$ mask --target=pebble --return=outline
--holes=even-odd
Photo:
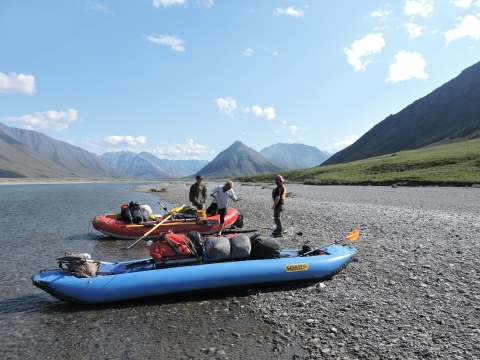
[[[295,236],[286,235],[280,241],[283,248],[300,248],[306,243],[313,248],[336,242],[343,245],[347,233],[355,229],[360,229],[360,238],[349,245],[357,249],[358,253],[345,269],[328,281],[275,287],[249,293],[245,314],[254,315],[279,334],[286,334],[290,340],[283,342],[272,342],[272,358],[293,358],[295,347],[286,345],[300,343],[307,352],[297,358],[311,359],[324,357],[343,358],[415,358],[466,359],[480,354],[479,330],[480,316],[480,282],[477,277],[480,266],[480,248],[474,239],[480,239],[480,189],[431,187],[317,186],[290,184],[285,184],[293,196],[286,200],[284,222],[287,227],[293,223]],[[244,217],[245,228],[270,227],[274,225],[271,207],[271,184],[259,183],[248,187],[235,182],[235,195],[242,196],[243,200],[229,205],[236,207]],[[159,195],[161,200],[180,205],[186,203],[185,181],[158,184],[168,190]],[[219,181],[205,181],[209,190],[222,183]]]

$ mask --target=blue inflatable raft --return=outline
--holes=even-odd
[[[163,268],[158,268],[151,258],[110,264],[101,264],[98,273],[103,275],[87,278],[79,278],[64,270],[43,270],[32,277],[33,284],[55,297],[66,302],[83,304],[112,302],[140,298],[224,289],[240,288],[289,283],[330,278],[344,268],[357,250],[349,246],[329,245],[308,254],[299,254],[300,250],[282,250],[280,259],[228,261],[215,263],[209,262],[206,252],[204,251],[202,264],[195,258],[176,260],[162,264]]]

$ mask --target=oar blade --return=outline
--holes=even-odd
[[[351,232],[346,235],[346,240],[349,241],[354,241],[358,239],[359,237],[359,231],[358,229]]]
[[[168,213],[168,211],[167,207],[165,207],[162,203],[158,202],[159,205],[160,203],[160,205],[164,210],[165,211]]]

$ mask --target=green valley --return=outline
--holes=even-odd
[[[301,183],[315,185],[358,185],[431,186],[480,186],[480,138],[467,141],[406,151],[398,152],[342,164],[321,166],[307,169],[280,172],[288,183]],[[273,174],[263,174],[250,176],[237,177],[235,181],[252,182],[273,182]]]

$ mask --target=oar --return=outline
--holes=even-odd
[[[352,242],[358,239],[359,235],[359,230],[357,229],[347,234],[346,237],[347,240]],[[305,256],[318,250],[322,248],[317,248],[305,253],[304,253],[298,256]],[[338,244],[336,242],[325,246],[323,247],[334,245]]]
[[[162,203],[158,202],[159,205],[160,203],[160,205],[164,210],[167,214],[168,212],[168,210]]]
[[[359,230],[358,229],[351,232],[346,235],[346,240],[349,241],[354,241],[358,239],[359,235]]]
[[[126,250],[127,250],[133,247],[134,246],[141,240],[147,236],[152,232],[158,227],[171,217],[173,215],[169,215],[159,223],[152,228],[152,229],[147,232],[141,237],[127,247],[123,249]]]

